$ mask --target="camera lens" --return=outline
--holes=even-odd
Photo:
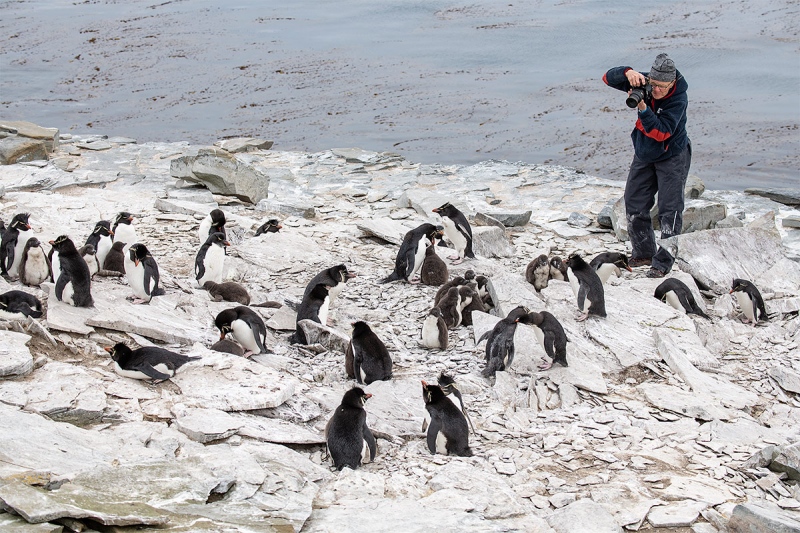
[[[634,108],[638,106],[639,102],[641,102],[644,97],[644,92],[641,88],[636,88],[631,91],[631,93],[626,100],[626,105],[630,108]]]

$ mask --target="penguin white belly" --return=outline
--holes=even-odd
[[[444,232],[447,237],[453,244],[460,258],[463,258],[467,244],[467,239],[456,227],[455,223],[448,217],[441,217],[443,222]]]
[[[575,296],[577,297],[579,291],[580,285],[579,281],[573,272],[571,268],[568,268],[567,271],[568,276],[570,285]]]
[[[370,463],[371,461],[371,456],[369,448],[367,441],[362,439],[362,452],[361,454],[362,464]]]
[[[421,342],[422,346],[429,348],[440,348],[438,324],[438,318],[434,316],[428,316],[423,323],[422,332],[422,340]]]
[[[202,287],[206,281],[212,281],[216,283],[221,283],[223,279],[225,254],[223,246],[212,245],[207,251],[203,261],[205,269],[204,275],[198,280],[199,287]]]
[[[446,455],[448,454],[446,447],[447,440],[444,434],[440,431],[439,431],[436,438],[436,453]]]
[[[152,377],[147,375],[140,371],[136,370],[128,370],[122,369],[116,361],[114,363],[114,369],[117,374],[123,377],[142,380],[149,380],[153,379]],[[175,374],[163,363],[158,364],[153,366],[154,369],[160,372],[171,376]]]
[[[421,237],[418,243],[417,248],[415,255],[414,264],[412,271],[408,276],[409,279],[416,275],[416,274],[420,269],[424,260],[425,254],[426,249],[429,243],[428,239],[425,237]]]
[[[99,267],[96,255],[92,255],[86,254],[83,258],[89,268],[90,278],[96,274],[99,270]]]
[[[668,304],[683,314],[687,314],[681,303],[677,295],[674,291],[668,291],[665,295],[666,300]]]
[[[234,337],[245,349],[259,354],[260,349],[256,341],[254,332],[245,321],[238,319],[231,322],[232,332]]]
[[[104,266],[106,256],[113,246],[113,242],[111,236],[101,236],[97,246],[96,255],[98,262],[101,268],[103,264]]]
[[[212,222],[211,216],[207,214],[207,217],[202,221],[198,230],[198,235],[201,245],[207,241]]]
[[[608,280],[613,273],[615,275],[619,278],[621,276],[621,272],[619,268],[612,263],[602,263],[596,272],[604,285]]]
[[[344,287],[344,282],[339,282],[328,290],[328,297],[330,305],[332,305],[334,301],[342,291]]]
[[[14,257],[11,267],[8,272],[12,277],[18,276],[18,270],[27,241],[31,237],[33,232],[30,229],[25,231],[20,231],[19,234],[18,239],[15,246]]]
[[[360,373],[361,381],[364,382],[366,381],[366,373],[363,368],[364,367],[360,367]]]
[[[151,297],[145,292],[144,283],[144,267],[141,262],[137,267],[134,262],[130,260],[128,255],[126,255],[125,262],[125,269],[128,282],[135,296],[141,299],[148,299]]]
[[[59,256],[59,252],[53,251],[51,258],[52,264],[51,262],[52,272],[54,282],[57,282],[60,276],[61,272],[61,268]]]
[[[327,323],[330,307],[330,298],[326,297],[323,302],[323,303],[320,307],[318,314],[319,320],[322,325],[327,325]]]
[[[542,330],[538,327],[534,325],[531,325],[534,331],[535,336],[540,346],[544,349],[544,334]]]
[[[26,280],[22,280],[22,281],[31,285],[39,285],[48,279],[49,273],[47,259],[45,254],[41,247],[38,247],[29,249],[27,259],[27,263],[25,268]]]
[[[125,242],[125,251],[132,245],[138,242],[138,241],[135,229],[129,224],[119,224],[115,230],[114,241],[117,242]]]
[[[74,306],[74,302],[73,297],[74,292],[72,283],[70,280],[64,287],[62,292],[62,296],[61,301],[69,304]]]
[[[21,320],[26,318],[23,313],[11,313],[7,311],[0,309],[0,319],[9,320]]]
[[[751,322],[755,323],[754,305],[751,299],[748,294],[743,291],[737,291],[733,293],[736,295],[737,302],[745,315]]]

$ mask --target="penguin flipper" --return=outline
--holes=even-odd
[[[242,320],[246,323],[253,333],[253,336],[260,353],[268,353],[264,345],[264,340],[266,336],[266,329],[261,323],[253,318],[245,316],[240,318]]]
[[[375,437],[365,422],[363,426],[362,433],[363,437],[366,442],[369,449],[370,455],[370,461],[374,461],[376,454],[377,449]]]
[[[205,272],[205,268],[204,263],[199,256],[196,260],[195,264],[195,268],[196,280],[199,280],[204,276]]]
[[[132,369],[140,372],[155,380],[168,380],[171,376],[163,373],[157,370],[151,365],[143,362],[133,367]]]
[[[481,336],[476,343],[476,346],[480,344],[481,342],[489,337],[493,331],[494,330],[488,330],[482,335]]]
[[[143,282],[143,287],[146,294],[151,297],[153,296],[151,287],[151,283],[153,279],[152,273],[150,268],[147,267],[150,265],[145,265],[144,271]]]
[[[555,334],[551,331],[544,331],[544,348],[547,355],[551,360],[555,361],[556,357],[554,348],[555,340]]]
[[[431,417],[430,423],[428,427],[427,438],[427,445],[432,454],[436,454],[437,444],[437,438],[442,426],[441,421],[438,417]]]
[[[585,300],[588,292],[585,285],[582,283],[580,283],[577,296],[577,304],[580,311],[584,313]]]
[[[63,291],[66,286],[70,281],[70,277],[62,270],[61,274],[56,282],[55,289],[55,294],[58,301],[62,301]]]
[[[13,264],[15,256],[15,247],[16,243],[15,240],[9,239],[3,239],[2,246],[2,256],[0,256],[0,269],[3,274],[7,274],[9,269]]]

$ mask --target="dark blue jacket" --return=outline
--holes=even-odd
[[[647,109],[637,113],[638,117],[635,127],[631,134],[636,156],[641,160],[647,163],[665,160],[683,151],[689,142],[686,126],[688,99],[687,94],[688,84],[679,71],[676,71],[676,82],[664,98],[647,102]],[[630,67],[623,66],[610,69],[603,77],[603,81],[610,87],[626,92],[632,88],[625,75]],[[647,76],[650,72],[641,74]]]

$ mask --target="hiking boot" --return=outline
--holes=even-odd
[[[645,266],[651,266],[652,262],[651,258],[635,258],[637,259],[632,259],[627,263],[631,268],[635,268]]]
[[[647,273],[645,274],[649,278],[661,278],[665,277],[666,273],[655,267],[651,267]]]

